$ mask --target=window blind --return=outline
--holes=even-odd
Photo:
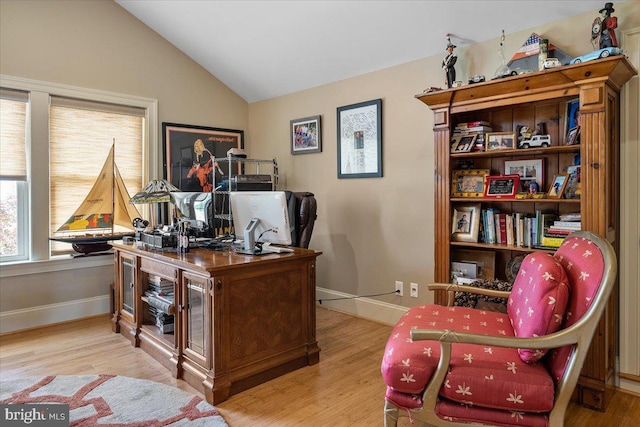
[[[142,155],[144,136],[143,131],[146,111],[140,108],[52,96],[50,110],[50,187],[51,233],[55,232],[74,212],[91,189],[109,153],[111,146],[115,143],[115,161],[130,196],[142,188],[143,159]],[[52,242],[52,251],[68,249],[68,245]]]
[[[29,99],[28,92],[21,91],[5,88],[0,88],[0,179],[5,180],[11,180],[24,181],[27,179],[26,163],[26,135],[27,103]]]

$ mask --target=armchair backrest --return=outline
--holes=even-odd
[[[308,248],[317,216],[317,202],[313,193],[307,192],[292,192],[286,191],[289,208],[289,216],[295,218],[291,221],[292,231],[292,246],[304,248]]]
[[[617,259],[611,244],[603,238],[591,232],[581,231],[573,233],[566,238],[554,256],[565,269],[571,288],[569,300],[562,326],[562,330],[576,326],[571,333],[577,334],[577,344],[551,350],[546,359],[547,366],[557,384],[561,387],[573,390],[595,331],[615,284],[617,272]]]

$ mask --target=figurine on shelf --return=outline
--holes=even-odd
[[[616,36],[615,32],[615,28],[617,28],[617,17],[612,17],[611,14],[615,12],[612,2],[606,2],[604,8],[599,11],[602,17],[601,27],[601,32],[600,36],[599,45],[600,49],[608,47],[617,47],[618,45]]]
[[[452,87],[456,77],[456,72],[454,66],[457,60],[457,56],[455,55],[453,51],[456,46],[452,44],[451,40],[449,35],[447,33],[447,39],[448,43],[446,48],[448,53],[443,60],[442,64],[442,68],[445,72],[447,89]]]

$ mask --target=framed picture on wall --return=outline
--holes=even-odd
[[[300,119],[290,120],[291,146],[291,154],[298,154],[317,153],[322,151],[321,138],[321,128],[320,115]]]
[[[228,150],[232,148],[244,148],[244,131],[182,124],[168,123],[162,122],[164,150],[164,173],[167,180],[183,192],[211,192],[216,182],[229,175],[229,166],[227,162],[216,162],[215,159],[226,158]]]
[[[359,178],[382,177],[382,123],[381,98],[369,101],[337,108],[337,136],[338,178]]]

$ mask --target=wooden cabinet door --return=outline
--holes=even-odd
[[[211,350],[210,329],[211,323],[210,306],[211,306],[209,289],[211,282],[210,278],[196,275],[186,272],[182,274],[181,327],[181,345],[183,355],[203,368],[210,369],[210,358]]]

